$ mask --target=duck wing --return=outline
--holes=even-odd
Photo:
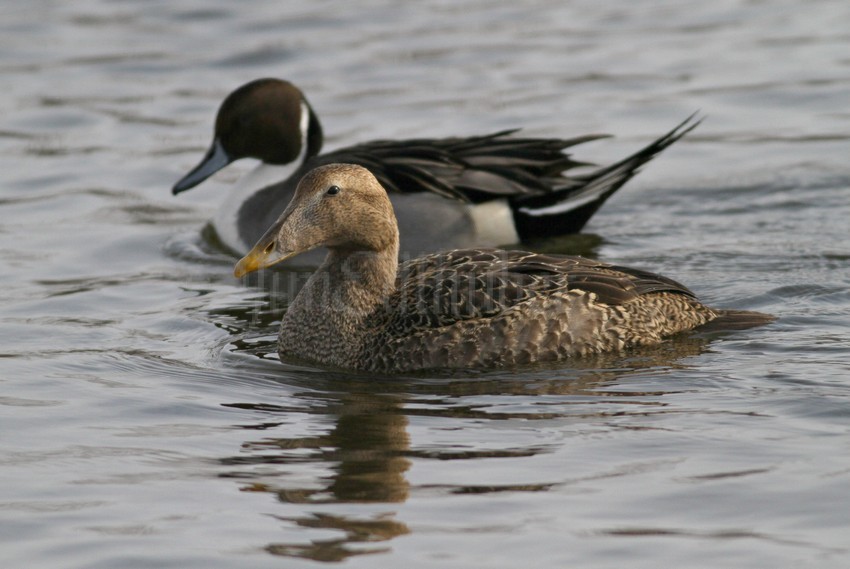
[[[608,135],[590,135],[567,139],[521,138],[511,136],[518,130],[506,130],[482,136],[459,138],[394,140],[373,141],[327,153],[311,160],[309,166],[314,168],[318,163],[341,162],[354,163],[368,168],[389,192],[430,192],[471,203],[479,203],[496,198],[541,195],[565,188],[585,184],[562,175],[564,171],[587,164],[573,160],[563,149],[588,141],[606,137]]]
[[[674,280],[642,270],[615,266],[579,257],[548,255],[519,251],[473,249],[451,251],[418,258],[400,265],[396,293],[392,298],[390,308],[394,322],[393,326],[408,330],[447,326],[466,320],[492,318],[534,298],[579,290],[595,294],[598,304],[622,305],[642,295],[661,292],[670,292],[695,297],[690,290]]]

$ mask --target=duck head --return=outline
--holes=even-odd
[[[321,150],[323,140],[321,124],[301,91],[291,83],[279,79],[267,78],[250,82],[233,91],[223,102],[217,114],[212,145],[198,165],[176,183],[172,190],[174,194],[190,189],[234,161],[247,157],[259,159],[267,164],[283,165],[315,155]]]
[[[356,252],[380,253],[389,256],[395,264],[398,253],[398,229],[392,206],[384,188],[366,168],[349,164],[330,164],[313,169],[301,179],[292,200],[280,217],[246,256],[239,261],[234,271],[236,277],[271,266],[292,257],[319,247],[324,247],[343,255]]]

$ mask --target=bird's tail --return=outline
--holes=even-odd
[[[774,321],[777,317],[767,314],[753,311],[737,310],[716,310],[718,316],[711,321],[695,329],[700,332],[711,332],[741,330],[752,328],[764,325]]]
[[[514,198],[511,205],[518,234],[523,241],[578,232],[606,200],[638,172],[640,168],[662,151],[677,141],[701,123],[702,119],[697,119],[695,113],[669,132],[634,154],[618,162],[586,175],[570,177],[575,183],[548,194]]]

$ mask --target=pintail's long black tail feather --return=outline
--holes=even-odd
[[[576,182],[555,192],[531,196],[514,196],[511,201],[517,232],[522,240],[530,240],[580,231],[597,210],[621,187],[637,173],[641,167],[699,125],[703,120],[694,113],[666,134],[627,158],[583,176],[572,175],[570,180]]]

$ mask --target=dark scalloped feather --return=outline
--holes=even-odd
[[[445,326],[468,319],[494,316],[533,297],[549,295],[559,290],[564,292],[580,290],[595,294],[599,303],[610,305],[621,305],[643,295],[661,292],[671,292],[693,297],[693,293],[677,281],[642,270],[615,266],[579,257],[558,257],[521,251],[483,250],[474,249],[450,251],[422,257],[400,265],[397,281],[398,292],[394,300],[403,309],[398,311],[399,319],[392,325],[398,329],[410,330],[422,327]]]
[[[674,292],[684,294],[691,297],[696,298],[695,293],[677,281],[661,275],[646,271],[629,267],[625,267],[614,265],[610,265],[611,269],[622,272],[630,276],[638,294],[646,294],[656,292]]]

